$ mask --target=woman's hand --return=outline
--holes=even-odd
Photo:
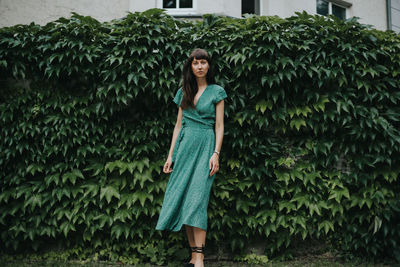
[[[214,175],[215,173],[219,171],[219,155],[217,153],[213,153],[213,154],[209,162],[209,169],[211,169],[210,176]]]
[[[172,157],[170,156],[169,155],[164,165],[163,170],[164,173],[170,173],[174,170],[170,167],[172,167]]]

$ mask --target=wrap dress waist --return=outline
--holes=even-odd
[[[182,118],[181,127],[176,142],[173,152],[172,160],[174,163],[176,156],[176,154],[177,152],[182,139],[185,133],[185,128],[191,128],[210,129],[214,129],[214,126],[210,125],[207,125],[202,123],[198,123],[194,121],[187,121],[183,119]]]

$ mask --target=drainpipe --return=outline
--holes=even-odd
[[[386,2],[387,12],[387,28],[388,30],[392,30],[392,25],[391,10],[391,0],[387,0]]]

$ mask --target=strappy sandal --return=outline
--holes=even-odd
[[[186,263],[182,266],[185,267],[194,267],[194,264],[190,263]],[[192,248],[193,247],[188,247],[189,251],[189,260],[191,258]]]
[[[190,252],[193,253],[200,253],[204,254],[204,250],[205,246],[203,244],[202,247],[190,247]],[[194,267],[194,264],[192,263],[187,263],[183,266],[186,267]]]

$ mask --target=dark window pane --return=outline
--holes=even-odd
[[[346,19],[346,9],[342,7],[332,4],[332,14],[338,17],[343,20]]]
[[[255,14],[255,0],[242,0],[242,14],[248,13],[251,14]]]
[[[323,15],[327,16],[329,12],[328,2],[324,0],[317,0],[317,14]]]
[[[163,0],[163,8],[176,8],[176,0]]]
[[[255,7],[255,14],[260,15],[260,0],[255,0],[255,5],[254,3]]]
[[[193,8],[193,0],[180,0],[179,3],[179,8]]]

